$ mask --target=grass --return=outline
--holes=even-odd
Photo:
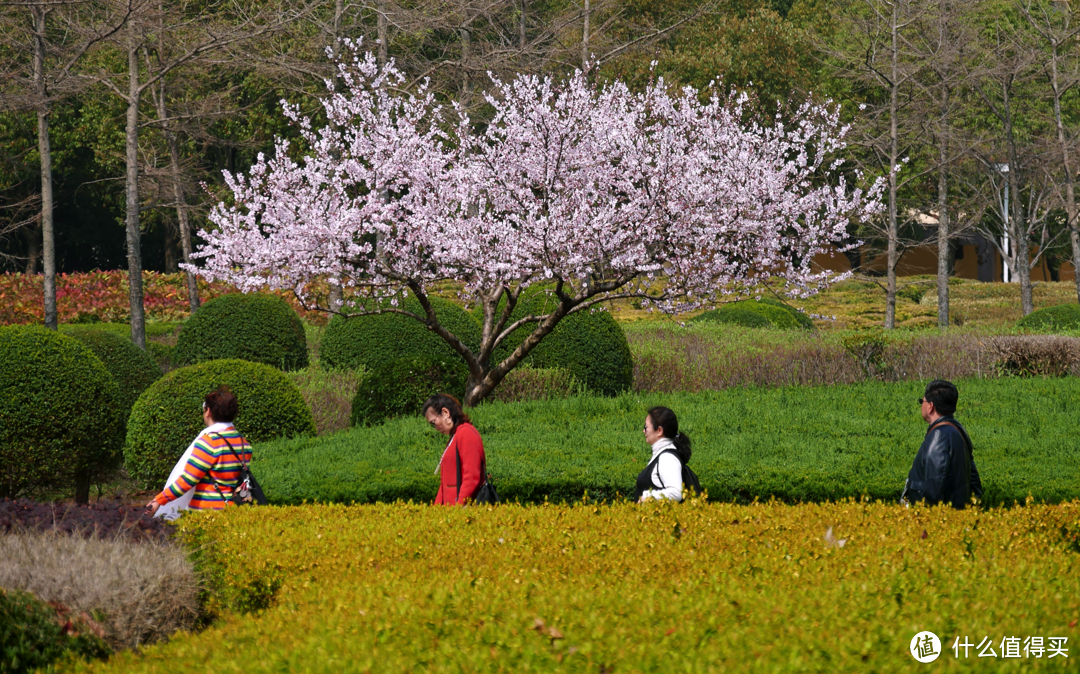
[[[469,411],[484,439],[490,471],[503,498],[531,502],[579,500],[586,491],[592,498],[609,499],[628,493],[649,455],[640,430],[647,409],[654,405],[668,405],[679,415],[680,427],[694,439],[692,466],[713,499],[745,501],[775,497],[791,502],[833,500],[864,495],[889,501],[898,498],[912,461],[926,431],[915,401],[922,392],[922,383],[867,383],[831,387],[737,388],[699,393],[629,394],[613,399],[586,397],[512,404],[490,403]],[[988,504],[1010,504],[1032,495],[1037,501],[1056,502],[1080,497],[1080,457],[1073,431],[1080,398],[1080,378],[961,380],[959,419],[971,433]],[[275,503],[431,500],[437,487],[434,471],[446,442],[416,415],[372,428],[357,428],[326,437],[274,441],[255,447],[253,469],[270,500]]]

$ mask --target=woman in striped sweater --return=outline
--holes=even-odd
[[[146,506],[155,515],[162,506],[190,500],[186,507],[195,510],[218,510],[226,507],[239,478],[242,466],[251,461],[251,447],[232,423],[238,413],[238,400],[225,386],[205,396],[203,407],[203,419],[207,426],[189,448],[189,456],[180,474],[173,477],[163,491]]]

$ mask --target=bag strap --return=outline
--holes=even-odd
[[[951,426],[960,432],[961,436],[964,441],[970,457],[973,455],[973,448],[965,432],[955,423],[948,421],[943,421],[936,425],[943,426]]]
[[[241,471],[247,471],[250,462],[244,463],[239,457],[231,444],[226,437],[218,433],[214,432],[207,435],[216,436],[225,442],[234,458],[242,467]],[[215,489],[224,500],[225,496],[221,489],[220,490],[219,481],[207,470],[207,475],[211,480]]]
[[[675,450],[669,449],[664,449],[658,454],[654,460],[650,462],[650,465],[655,464],[656,466],[656,471],[657,479],[660,480],[660,488],[665,490],[666,486],[662,479],[659,469],[659,459],[663,454],[668,453],[675,455],[676,459],[680,461],[680,466],[684,465]]]

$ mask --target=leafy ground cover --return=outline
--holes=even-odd
[[[855,502],[798,506],[689,503],[600,507],[594,505],[449,509],[404,505],[271,507],[185,517],[180,523],[186,537],[204,551],[203,567],[211,581],[221,619],[202,634],[176,634],[169,643],[115,655],[106,663],[70,666],[77,671],[170,674],[203,669],[209,651],[222,671],[387,672],[919,672],[927,669],[908,654],[911,637],[925,629],[939,635],[943,651],[935,667],[964,671],[1065,671],[1075,662],[1080,610],[1080,503],[962,512]],[[999,646],[1003,638],[1065,638],[1069,656],[1004,658]],[[978,644],[986,637],[999,657],[977,657],[974,647],[957,659],[951,648],[956,638]]]
[[[504,499],[530,502],[578,500],[587,492],[591,498],[612,499],[629,491],[649,455],[640,430],[648,407],[662,403],[678,413],[681,427],[694,439],[692,466],[712,499],[724,501],[777,498],[792,502],[833,500],[866,495],[875,499],[896,500],[926,428],[916,405],[924,382],[893,383],[870,382],[840,387],[737,388],[699,393],[629,394],[615,398],[579,397],[511,404],[491,403],[469,411],[484,439],[489,468]],[[1039,501],[1056,502],[1080,497],[1080,459],[1074,430],[1080,391],[1080,378],[962,380],[959,418],[969,430],[985,486],[984,502],[991,504],[1022,502],[1029,494]],[[256,445],[252,467],[270,500],[276,503],[431,500],[437,487],[434,471],[446,442],[417,416],[322,437],[278,441]]]

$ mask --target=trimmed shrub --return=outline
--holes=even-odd
[[[96,633],[101,628],[88,616],[69,616],[64,608],[55,608],[37,599],[30,593],[0,589],[0,673],[28,673],[48,666],[63,658],[73,656],[87,660],[107,658],[111,652],[103,638]]]
[[[631,388],[633,381],[633,362],[626,336],[617,322],[608,312],[586,310],[566,317],[531,351],[521,364],[535,368],[567,370],[590,392],[601,395],[613,396]],[[552,311],[554,301],[548,293],[536,292],[521,298],[511,317],[510,322],[531,314],[543,314]],[[498,362],[506,358],[535,330],[536,324],[529,324],[518,329],[504,340],[495,351],[493,361]]]
[[[221,359],[239,359],[268,365],[284,370],[295,370],[308,366],[307,342],[303,325],[298,315],[284,300],[274,295],[256,293],[242,294],[222,295],[206,303],[185,322],[172,355],[173,364],[186,365]]]
[[[172,346],[153,341],[147,341],[147,352],[154,361],[161,372],[166,373],[173,369],[173,354],[176,346]]]
[[[1061,304],[1040,309],[1020,319],[1016,325],[1019,329],[1034,331],[1047,331],[1076,330],[1080,329],[1080,304]]]
[[[1044,335],[1030,336],[999,336],[990,339],[990,351],[995,359],[995,367],[1002,376],[1031,376],[1056,377],[1080,373],[1080,339],[1071,337]]]
[[[123,442],[123,414],[118,386],[106,368],[93,352],[76,339],[36,326],[0,326],[0,466],[0,496],[13,497],[30,489],[76,486],[79,501],[88,498],[90,479],[117,464]]]
[[[213,361],[174,370],[152,385],[137,401],[130,415],[124,452],[125,465],[131,477],[146,488],[162,488],[176,461],[203,428],[201,404],[207,394],[221,386],[228,386],[239,400],[239,414],[235,423],[240,432],[253,444],[276,438],[316,434],[314,420],[297,387],[280,371],[270,366],[236,359]]]
[[[393,417],[419,414],[421,406],[428,397],[437,393],[448,393],[462,399],[466,382],[456,361],[442,360],[428,356],[410,356],[393,360],[367,372],[359,384],[352,408],[351,423],[355,426],[371,426],[380,424]]]
[[[125,420],[135,402],[141,393],[162,375],[161,370],[148,353],[137,346],[129,339],[111,332],[89,328],[64,328],[64,332],[78,340],[91,350],[100,359],[119,386],[120,402]]]
[[[444,340],[415,319],[398,314],[382,314],[347,318],[338,315],[330,321],[320,344],[320,364],[328,368],[354,369],[362,366],[370,371],[400,358],[425,356],[456,364],[462,373],[466,372],[464,361]],[[430,301],[441,324],[475,352],[480,347],[480,325],[471,315],[449,300],[433,297]],[[403,307],[418,314],[422,312],[419,302],[410,296]]]
[[[762,298],[758,299],[744,300],[722,305],[713,310],[707,311],[691,319],[692,322],[709,321],[734,324],[750,328],[767,327],[786,330],[795,329],[814,330],[812,318],[774,298]]]

